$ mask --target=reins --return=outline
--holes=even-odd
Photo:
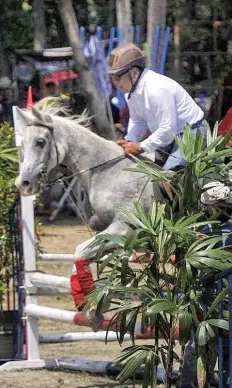
[[[66,176],[67,175],[64,175],[61,177],[48,184],[45,182],[43,183],[47,186],[45,187],[49,187],[59,182],[64,182],[64,181],[75,177],[76,176],[80,175],[93,170],[97,168],[105,165],[112,162],[118,162],[128,157],[126,156],[128,155],[122,155],[118,157],[116,157],[111,159],[96,165],[90,167],[76,172],[76,173],[71,174]]]

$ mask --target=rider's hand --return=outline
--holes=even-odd
[[[133,154],[134,155],[138,155],[144,151],[142,149],[139,142],[126,142],[122,144],[123,150],[124,148],[125,153]]]
[[[127,143],[127,140],[123,139],[120,139],[116,141],[117,144],[121,146],[126,143]]]

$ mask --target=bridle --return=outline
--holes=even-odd
[[[57,165],[59,165],[59,155],[58,150],[53,133],[53,125],[52,123],[48,123],[37,120],[37,121],[33,122],[29,122],[27,125],[28,128],[28,126],[43,127],[49,129],[50,133],[51,133],[52,139],[53,140],[56,152]]]

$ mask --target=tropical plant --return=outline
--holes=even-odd
[[[14,145],[14,131],[10,123],[7,122],[0,125],[0,189],[0,224],[2,221],[2,216],[7,209],[11,206],[15,198],[15,194],[16,190],[13,183],[18,171],[18,162],[17,149]]]
[[[16,188],[14,185],[14,180],[17,174],[18,168],[18,164],[17,149],[14,145],[14,131],[9,123],[3,123],[0,127],[0,303],[1,301],[6,280],[10,275],[10,271],[9,252],[11,249],[11,229],[8,220],[7,214],[16,199],[17,193]]]
[[[188,163],[183,170],[175,172],[165,172],[152,164],[137,160],[137,166],[133,169],[147,175],[151,180],[163,182],[169,199],[165,204],[152,203],[149,212],[145,211],[139,202],[135,203],[135,210],[131,213],[122,208],[122,216],[131,228],[131,232],[127,237],[99,234],[101,245],[98,253],[99,273],[99,282],[104,286],[91,293],[86,309],[96,309],[97,315],[107,301],[111,303],[109,311],[114,313],[108,328],[113,326],[118,334],[118,340],[121,345],[127,332],[131,334],[132,346],[126,348],[116,362],[124,365],[118,378],[122,384],[131,377],[140,365],[144,365],[144,375],[143,388],[156,386],[158,365],[163,365],[165,372],[165,387],[171,387],[173,368],[176,362],[182,363],[182,358],[174,351],[177,342],[184,350],[189,341],[194,341],[196,349],[198,385],[203,388],[210,379],[214,365],[208,368],[206,361],[206,350],[213,352],[216,347],[215,341],[219,329],[228,330],[228,319],[217,319],[217,308],[228,292],[226,280],[218,296],[213,286],[207,299],[208,309],[204,308],[203,299],[204,278],[232,267],[232,254],[222,248],[220,243],[223,238],[215,232],[212,236],[202,233],[203,227],[209,223],[221,226],[219,216],[204,211],[200,199],[204,183],[209,179],[225,181],[228,167],[223,162],[224,158],[232,155],[232,149],[224,149],[228,139],[217,136],[217,125],[211,135],[209,127],[207,133],[207,145],[205,149],[202,135],[199,130],[195,140],[188,125],[184,132],[183,139],[177,138],[181,153]],[[153,334],[154,341],[152,345],[136,345],[136,337],[139,328],[145,333]],[[137,268],[129,266],[130,256],[139,253]],[[113,252],[106,252],[105,244],[110,241],[118,246]],[[146,257],[151,257],[149,262],[144,261]],[[216,360],[211,357],[211,364]]]

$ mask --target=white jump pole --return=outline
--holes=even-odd
[[[72,262],[76,260],[76,255],[74,254],[66,254],[48,253],[39,253],[41,254],[37,254],[36,258],[37,260],[50,261],[57,261],[68,262]],[[129,262],[134,263],[139,262],[139,260],[137,256],[135,255],[131,255],[130,259],[129,257]],[[140,260],[143,262],[149,262],[150,260],[148,257],[146,260],[142,259]]]
[[[58,333],[40,334],[39,339],[40,343],[64,343],[68,342],[85,341],[105,341],[106,339],[106,334],[107,332],[103,331],[98,331],[100,332],[84,332]],[[107,342],[113,341],[117,341],[118,337],[116,333],[112,331],[109,331],[107,337]],[[124,337],[125,340],[129,340],[131,335],[127,334]]]
[[[30,280],[30,274],[36,270],[35,240],[34,237],[34,215],[33,202],[34,196],[22,197],[21,195],[21,208],[22,226],[23,248],[25,275],[25,283],[26,293],[25,304],[37,304],[37,292]],[[38,321],[35,317],[31,316],[27,318],[26,327],[26,356],[28,360],[33,360],[40,359],[38,327]],[[13,107],[13,111],[15,134],[15,138],[16,146],[20,146],[22,141],[24,126],[22,120],[18,115],[15,107]]]
[[[62,288],[69,292],[70,292],[70,280],[68,277],[46,274],[38,272],[36,272],[31,275],[31,283],[37,287],[41,287],[41,288],[45,287],[54,288]]]
[[[37,304],[27,304],[25,308],[25,311],[27,315],[31,317],[48,319],[50,320],[72,324],[76,324],[75,322],[78,317],[78,313],[74,311],[63,310],[44,306],[41,306]]]
[[[48,254],[43,253],[42,255],[41,253],[36,256],[37,261],[38,260],[49,261],[55,261],[68,262],[72,262],[76,260],[76,258],[75,254],[62,254],[52,253]]]
[[[56,287],[52,288],[50,287],[46,287],[42,286],[44,287],[38,287],[37,290],[37,295],[40,296],[49,296],[66,295],[70,295],[70,290],[61,287],[61,288]]]
[[[64,310],[43,306],[36,304],[29,304],[24,308],[28,316],[32,316],[38,319],[40,318],[52,320],[57,322],[61,322],[76,325],[88,327],[92,327],[92,322],[88,321],[86,315],[81,312],[79,312]],[[149,339],[154,338],[154,333],[148,330],[144,333],[141,332],[141,323],[137,322],[135,330],[135,339]],[[111,319],[104,318],[99,329],[100,330],[107,330]],[[111,331],[115,331],[115,326],[111,327]]]
[[[36,304],[29,304],[25,306],[25,311],[27,316],[37,318],[37,319],[41,318],[64,323],[82,326],[88,327],[92,327],[92,320],[89,321],[85,314],[81,312],[72,311],[59,309],[40,305]],[[99,329],[103,330],[107,330],[110,320],[108,319],[103,319],[101,323]],[[114,330],[113,328],[110,330]]]

